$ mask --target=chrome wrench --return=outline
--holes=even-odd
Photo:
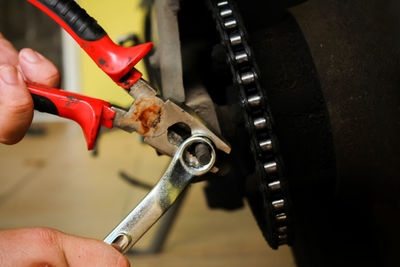
[[[178,197],[190,183],[194,177],[205,174],[213,168],[216,158],[216,154],[213,143],[207,137],[197,136],[192,136],[182,142],[171,161],[170,165],[158,183],[146,196],[138,205],[103,241],[111,245],[124,254],[130,249],[173,204]],[[209,154],[204,158],[204,152],[200,161],[195,155],[196,146],[202,146],[202,150],[206,149]]]

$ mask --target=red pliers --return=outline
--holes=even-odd
[[[208,137],[217,148],[227,153],[231,152],[230,147],[222,140],[213,133],[189,112],[168,100],[164,100],[156,96],[156,92],[148,83],[141,79],[142,74],[133,68],[146,54],[152,47],[152,43],[148,43],[129,48],[116,45],[98,23],[91,17],[74,0],[27,0],[49,15],[69,33],[103,71],[116,83],[127,90],[134,97],[135,101],[128,111],[116,107],[112,107],[109,103],[102,100],[47,87],[37,84],[27,83],[32,96],[36,110],[53,114],[73,120],[80,124],[85,134],[89,150],[94,147],[98,131],[101,125],[109,128],[118,127],[129,132],[136,131],[145,137],[145,142],[156,148],[160,153],[172,156],[176,151],[180,143],[189,136],[200,135]]]

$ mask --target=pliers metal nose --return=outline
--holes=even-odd
[[[42,86],[37,84],[27,83],[35,104],[35,109],[70,119],[79,123],[83,130],[89,150],[94,147],[100,125],[110,128],[118,127],[129,132],[135,131],[145,137],[144,141],[157,149],[160,153],[173,156],[177,150],[180,143],[189,136],[196,135],[205,136],[211,140],[219,150],[229,153],[230,149],[229,145],[211,131],[191,112],[169,100],[165,101],[156,95],[156,91],[146,82],[141,78],[142,74],[138,71],[134,67],[146,54],[152,47],[152,42],[132,47],[122,47],[115,44],[108,36],[101,26],[91,17],[73,0],[27,0],[46,13],[62,26],[77,42],[103,71],[114,81],[129,92],[135,101],[128,111],[117,107],[112,107],[110,103],[102,100]]]

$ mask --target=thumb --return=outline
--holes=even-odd
[[[129,261],[115,249],[109,245],[101,241],[90,239],[71,236],[55,230],[46,228],[34,228],[30,229],[20,229],[4,230],[0,231],[0,266],[44,266],[97,267],[130,267]]]
[[[22,76],[14,66],[5,64],[0,66],[0,142],[6,144],[14,144],[21,140],[30,126],[33,116],[33,102],[30,94],[26,87],[25,83]]]
[[[37,52],[29,48],[25,48],[20,51],[19,56],[19,64],[24,75],[27,80],[33,82],[45,85],[51,87],[58,87],[60,82],[60,75],[58,70],[53,63]]]
[[[130,265],[129,261],[119,252],[113,247],[101,241],[96,240],[77,237],[65,234],[62,234],[62,247],[65,256],[70,266],[80,266],[84,267],[88,266],[99,267],[129,267]]]

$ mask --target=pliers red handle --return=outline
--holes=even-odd
[[[91,150],[94,148],[99,127],[102,125],[108,128],[112,128],[115,115],[115,111],[111,107],[110,103],[102,100],[81,95],[32,83],[27,82],[27,86],[31,93],[34,103],[35,109],[39,111],[49,113],[76,121],[82,128],[87,142],[88,149]]]
[[[142,75],[134,67],[146,54],[152,47],[152,43],[147,43],[133,47],[122,47],[115,44],[95,19],[90,16],[73,0],[27,0],[42,10],[52,18],[68,32],[102,70],[108,75],[119,85],[127,89],[131,87]]]
[[[119,85],[128,90],[142,75],[134,67],[152,47],[152,43],[148,43],[132,47],[122,47],[115,44],[97,22],[91,17],[73,0],[27,0],[31,3],[39,8],[46,13],[65,29],[87,53],[99,67]],[[98,129],[101,125],[111,128],[115,112],[110,108],[110,104],[102,100],[55,89],[45,87],[41,85],[28,83],[28,88],[31,92],[36,110],[53,114],[73,120],[79,123],[84,132],[89,150],[93,149],[95,142]]]
[[[173,156],[176,151],[181,140],[178,133],[173,132],[176,127],[171,126],[185,127],[186,134],[206,136],[213,141],[218,149],[229,153],[230,147],[190,114],[172,102],[163,100],[157,97],[154,89],[141,79],[141,74],[134,67],[152,47],[152,42],[129,48],[119,46],[113,43],[104,30],[73,0],[27,0],[46,13],[62,26],[77,42],[104,72],[119,85],[126,89],[135,98],[135,102],[128,111],[117,108],[102,100],[30,83],[27,84],[35,104],[35,109],[74,120],[80,124],[85,134],[89,150],[94,147],[98,130],[101,125],[111,128],[118,127],[129,132],[136,131],[145,137],[145,142],[153,146],[161,153]]]

